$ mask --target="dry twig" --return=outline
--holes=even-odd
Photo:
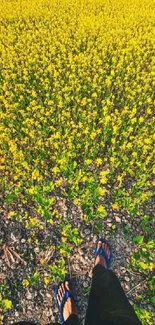
[[[53,255],[55,250],[55,248],[51,248],[53,249],[49,249],[44,252],[40,253],[37,258],[37,263],[40,264],[44,264],[49,262]]]
[[[19,263],[20,260],[25,266],[27,264],[20,256],[18,253],[11,248],[9,248],[4,244],[2,248],[2,249],[4,253],[4,258],[7,265],[11,268],[13,268],[13,265]]]

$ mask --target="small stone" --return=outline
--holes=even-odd
[[[129,282],[130,280],[131,279],[127,276],[125,276],[125,281]]]
[[[32,295],[29,291],[26,295],[27,300],[31,300],[32,299]]]
[[[121,223],[121,218],[117,216],[115,216],[115,218],[116,222]]]
[[[39,248],[37,247],[35,248],[34,249],[35,253],[39,253]]]
[[[12,236],[10,236],[13,241],[15,242],[16,240],[16,238],[12,232],[11,235]]]
[[[84,281],[83,283],[83,287],[86,288],[88,286],[87,282]]]
[[[53,307],[53,313],[56,313],[57,315],[58,310],[56,306],[54,309]]]
[[[19,314],[16,310],[15,313],[15,317],[19,317]]]
[[[47,311],[46,309],[46,316],[49,317],[52,315],[52,309],[50,307]]]
[[[23,237],[21,240],[21,243],[25,243],[26,241]]]
[[[84,265],[85,263],[85,259],[81,256],[79,256],[80,263],[81,261]]]
[[[79,271],[80,269],[79,265],[77,264],[75,264],[73,268],[75,269],[73,270]]]
[[[78,252],[80,256],[84,255],[84,253],[82,249],[78,249]]]
[[[49,299],[51,299],[51,295],[48,293],[46,293],[46,297]]]
[[[92,278],[92,270],[91,270],[88,275],[89,275],[90,278]]]
[[[97,235],[94,235],[93,238],[93,242],[96,243],[97,241]]]
[[[108,225],[108,227],[112,227],[112,223],[109,222]]]
[[[91,233],[90,229],[85,229],[85,234],[88,235]]]
[[[125,289],[127,290],[131,289],[130,288],[128,284],[125,284]]]

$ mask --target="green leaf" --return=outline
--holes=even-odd
[[[142,225],[140,226],[146,226],[148,224],[150,220],[150,216],[146,215],[145,215],[142,220],[140,224]]]
[[[140,256],[141,255],[137,252],[136,251],[133,255],[133,257],[135,260],[139,260]]]
[[[137,236],[133,238],[133,241],[134,243],[139,245],[143,243],[143,241],[144,237],[142,236]]]
[[[46,220],[50,220],[51,218],[51,214],[48,210],[44,210],[44,216]]]
[[[146,248],[150,249],[154,249],[155,247],[155,241],[153,240],[149,241],[146,245]]]
[[[95,224],[95,226],[97,229],[98,230],[101,232],[102,230],[102,223],[98,222]]]
[[[152,229],[149,227],[145,227],[145,231],[148,233],[152,233]]]
[[[16,197],[17,196],[13,193],[9,193],[11,194],[8,194],[6,200],[5,200],[7,204],[9,204],[13,202],[13,201]]]
[[[151,301],[154,305],[155,303],[155,297],[151,297]]]
[[[139,262],[139,266],[144,270],[146,270],[148,267],[148,265],[143,262]]]

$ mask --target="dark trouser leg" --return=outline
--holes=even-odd
[[[85,325],[96,324],[101,324],[105,325],[109,324],[128,325],[140,325],[141,323],[137,317],[123,290],[117,277],[111,270],[106,270],[102,265],[96,265],[93,270],[93,274],[92,285],[91,289],[86,317]]]

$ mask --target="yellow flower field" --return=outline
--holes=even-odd
[[[155,102],[155,61],[154,50],[155,30],[154,26],[155,14],[154,0],[51,0],[0,0],[0,16],[1,22],[0,45],[1,58],[0,69],[0,157],[1,195],[3,199],[4,217],[21,222],[24,230],[29,229],[35,243],[35,229],[43,230],[46,224],[59,229],[61,236],[59,251],[62,258],[62,275],[56,267],[50,272],[61,277],[65,274],[65,259],[74,245],[81,245],[82,240],[78,230],[57,206],[57,196],[81,209],[84,223],[94,225],[99,232],[102,225],[102,219],[106,220],[109,209],[135,215],[141,220],[145,214],[145,207],[152,201],[155,170],[154,162],[155,154],[155,116],[154,112]],[[152,261],[151,256],[147,261],[144,273],[150,270]],[[152,324],[144,316],[145,324]]]

